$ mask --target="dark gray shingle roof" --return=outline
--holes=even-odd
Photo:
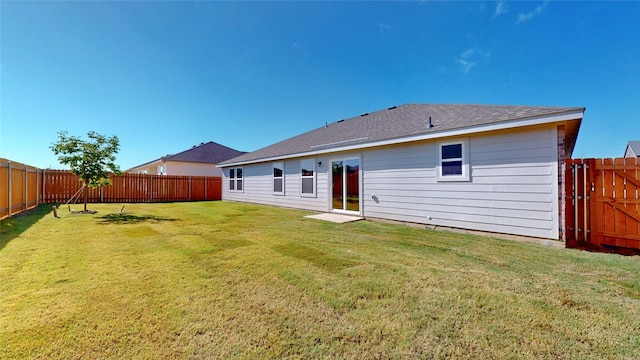
[[[214,142],[210,141],[191,148],[176,154],[167,155],[131,168],[132,169],[140,167],[159,161],[177,161],[203,163],[217,164],[229,159],[240,156],[248,152],[239,151],[219,144]]]
[[[217,164],[226,160],[245,154],[246,152],[239,151],[219,144],[211,141],[206,143],[195,146],[190,149],[181,152],[173,155],[168,155],[161,158],[161,160],[168,161],[196,162],[199,163],[208,163]]]
[[[406,104],[339,121],[240,156],[221,163],[225,164],[258,161],[269,158],[302,153],[317,150],[328,149],[350,145],[354,145],[445,131],[514,120],[559,114],[585,110],[580,107],[511,106],[473,105]],[[429,128],[429,117],[431,116],[433,127]]]

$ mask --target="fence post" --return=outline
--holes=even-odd
[[[35,185],[36,189],[35,190],[36,204],[36,208],[39,204],[39,202],[40,186],[39,188],[40,181],[39,177],[40,171],[39,167],[35,169],[35,174],[36,178]]]
[[[150,187],[149,185],[150,190],[149,192],[150,198],[150,202],[153,202],[153,176],[151,173],[150,178]]]
[[[189,190],[188,198],[189,202],[191,200],[192,184],[192,178],[190,175],[188,178],[189,182],[188,183],[188,192]]]
[[[46,201],[46,168],[42,173],[42,185],[41,183],[42,189],[41,194],[42,198],[42,202],[45,203]]]
[[[209,177],[204,177],[204,200],[206,201],[208,200],[207,193],[207,178]]]
[[[12,162],[8,160],[8,217],[12,217]]]
[[[578,174],[577,176],[578,168],[578,164],[574,163],[572,167],[572,175],[573,177],[572,186],[574,201],[573,200],[574,222],[574,239],[579,242],[579,211],[579,207],[578,200],[579,202],[578,189]]]
[[[24,168],[24,210],[27,210],[28,208],[28,167],[25,163]]]

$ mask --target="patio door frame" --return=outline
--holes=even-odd
[[[362,164],[362,157],[361,153],[356,155],[352,155],[336,156],[329,159],[329,163],[328,176],[329,180],[328,203],[329,212],[362,216],[363,212],[363,194],[362,179],[363,175]],[[345,162],[349,160],[358,160],[358,211],[349,210],[345,210],[347,198],[346,193],[347,193],[346,188],[347,184],[346,177],[346,169]],[[342,161],[343,165],[343,187],[342,191],[343,199],[343,207],[340,209],[333,209],[333,163],[337,161]]]

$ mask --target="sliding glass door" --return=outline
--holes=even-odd
[[[332,210],[355,212],[360,213],[360,159],[343,159],[332,161],[331,165],[332,171],[332,193],[331,206]]]

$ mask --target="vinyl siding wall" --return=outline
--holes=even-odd
[[[229,191],[229,168],[225,168],[223,172],[223,199],[226,200],[247,202],[303,209],[323,212],[328,211],[327,176],[327,161],[323,158],[315,158],[316,163],[322,160],[322,166],[316,169],[316,197],[302,196],[300,192],[300,159],[293,159],[284,161],[284,195],[273,194],[273,162],[268,162],[243,166],[243,192]]]
[[[438,157],[437,141],[430,141],[368,149],[361,152],[363,215],[367,217],[536,237],[558,239],[558,216],[557,131],[554,126],[544,129],[503,132],[468,137],[470,180],[457,182],[438,182],[436,176]],[[229,168],[224,168],[223,199],[297,208],[323,212],[329,211],[328,176],[329,160],[340,156],[332,154],[314,158],[323,165],[316,169],[316,197],[300,197],[300,160],[294,159],[285,161],[285,196],[273,195],[272,190],[272,162],[243,166],[244,192],[229,192]]]
[[[471,175],[470,181],[450,182],[437,182],[435,169],[438,161],[438,148],[435,142],[423,143],[410,146],[400,146],[383,148],[363,152],[364,216],[443,226],[547,238],[558,239],[557,140],[556,128],[534,130],[473,137],[468,138]]]

